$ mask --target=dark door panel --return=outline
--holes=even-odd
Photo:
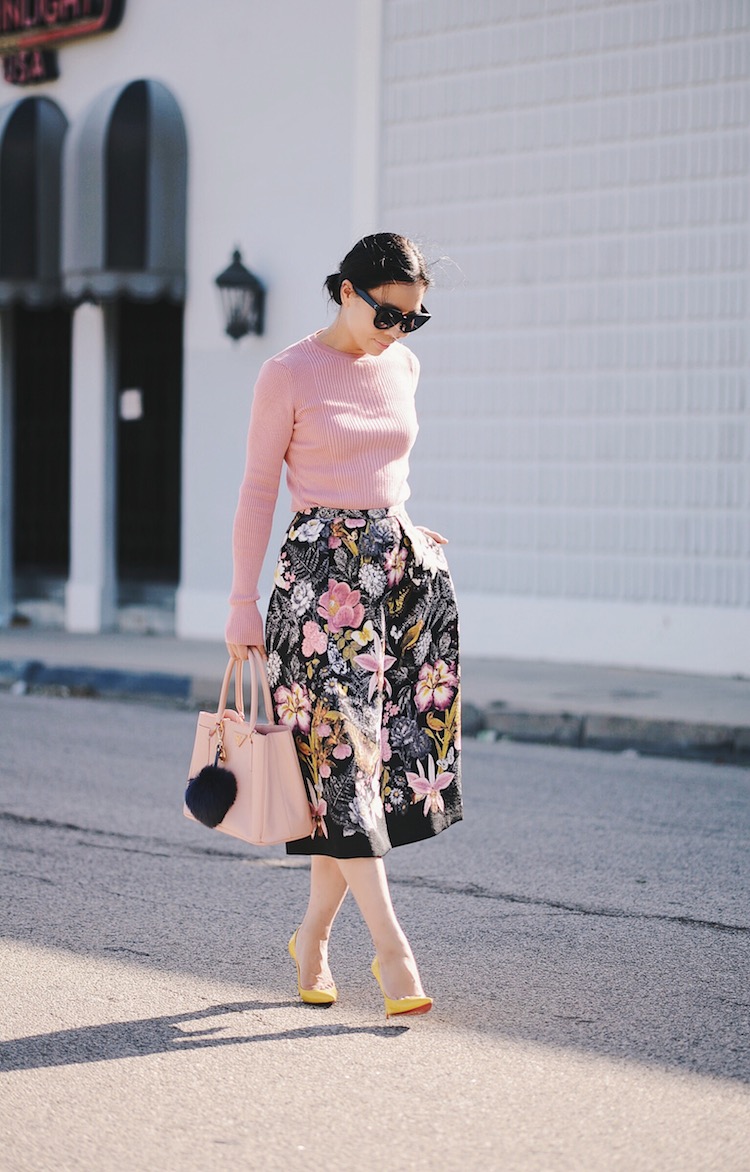
[[[14,552],[15,574],[23,579],[67,578],[69,560],[71,362],[71,313],[67,308],[29,309],[20,306],[13,309],[14,363]]]
[[[122,300],[118,308],[118,449],[117,550],[118,575],[121,583],[136,582],[175,584],[179,581],[182,400],[182,336],[183,306],[164,301],[149,303]],[[122,392],[131,391],[123,406],[131,418],[122,418]]]

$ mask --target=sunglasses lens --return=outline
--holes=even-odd
[[[401,328],[404,333],[408,333],[413,332],[422,327],[430,318],[430,314],[421,314],[415,313],[402,320]]]
[[[398,326],[403,333],[410,333],[420,328],[431,318],[429,312],[403,314],[397,308],[390,306],[377,306],[375,310],[374,321],[376,328],[383,330]],[[358,294],[370,303],[370,299],[361,292],[355,289]]]
[[[375,312],[374,323],[377,329],[389,329],[400,323],[402,319],[400,314],[397,310],[387,307],[381,307]]]

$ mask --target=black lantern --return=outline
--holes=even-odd
[[[220,291],[226,326],[226,333],[235,341],[249,333],[262,334],[264,325],[264,308],[265,290],[258,278],[243,265],[240,252],[238,248],[233,252],[232,263],[215,280]]]

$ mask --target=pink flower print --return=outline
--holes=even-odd
[[[327,644],[327,639],[325,633],[317,622],[310,620],[303,625],[303,637],[302,649],[303,655],[308,657],[316,653],[321,654],[325,651]]]
[[[385,560],[385,568],[387,572],[387,578],[390,586],[395,586],[400,582],[404,575],[407,557],[407,552],[405,548],[401,547],[395,547],[387,553]]]
[[[333,579],[329,579],[327,591],[320,597],[317,613],[327,620],[330,633],[336,633],[346,628],[359,628],[364,618],[364,607],[360,602],[360,592],[356,590],[351,590],[345,582],[337,582]]]
[[[326,779],[330,777],[331,773],[331,766],[324,762],[320,765],[318,770],[320,777]]]
[[[392,751],[389,740],[389,728],[381,727],[381,759],[384,764],[391,760],[392,755]]]
[[[446,771],[435,776],[435,763],[432,757],[428,757],[428,772],[425,774],[421,761],[417,762],[418,773],[407,772],[406,775],[409,786],[417,796],[416,801],[424,800],[424,815],[427,816],[432,809],[435,813],[444,811],[444,801],[440,791],[448,786],[454,778],[454,773]]]
[[[338,760],[344,760],[351,756],[352,752],[351,746],[345,743],[338,743],[332,751],[332,756]]]
[[[368,695],[368,700],[372,700],[374,693],[385,689],[390,696],[392,690],[389,682],[385,677],[385,673],[396,661],[395,657],[386,655],[383,644],[378,634],[373,633],[373,653],[362,653],[355,656],[353,661],[358,666],[373,673],[369,686]]]
[[[304,733],[309,732],[311,725],[311,701],[306,689],[295,682],[290,689],[282,686],[276,689],[274,696],[278,720],[282,724],[292,729],[297,728]]]
[[[325,800],[321,798],[315,803],[309,802],[313,823],[312,829],[310,837],[313,838],[318,835],[328,837],[328,831],[324,819],[327,812],[327,804]]]
[[[326,737],[331,735],[332,730],[330,724],[324,722],[317,725],[316,730],[318,737],[322,739]]]
[[[442,659],[437,659],[434,665],[424,664],[419,672],[418,681],[415,687],[415,703],[419,711],[423,712],[432,707],[443,710],[450,705],[458,679],[455,673]]]
[[[342,543],[342,532],[343,518],[339,517],[339,518],[334,519],[331,525],[331,531],[328,540],[328,547],[332,549],[335,548],[340,547]]]
[[[364,527],[366,524],[366,518],[347,517],[343,523],[349,528],[355,528]]]

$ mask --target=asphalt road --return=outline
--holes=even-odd
[[[394,896],[437,1009],[408,1027],[385,1023],[379,992],[369,973],[370,944],[353,904],[342,910],[330,954],[341,1001],[328,1011],[298,1005],[285,943],[305,906],[306,865],[277,850],[256,850],[187,822],[180,813],[195,717],[173,708],[0,694],[0,971],[0,1167],[4,1171],[279,1169],[556,1172],[587,1170],[746,1172],[750,1165],[750,772],[738,768],[505,743],[465,745],[466,821],[432,842],[392,852],[388,861]]]

